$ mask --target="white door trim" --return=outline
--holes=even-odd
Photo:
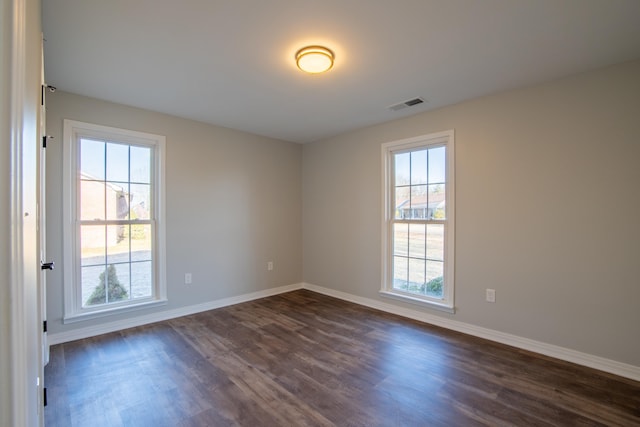
[[[10,140],[11,160],[11,282],[11,315],[12,382],[13,408],[13,425],[28,425],[28,388],[26,382],[28,375],[28,369],[27,362],[28,358],[26,337],[28,332],[25,312],[23,243],[22,162],[23,130],[24,123],[26,60],[26,5],[24,0],[15,0],[13,4],[11,71],[11,136]]]

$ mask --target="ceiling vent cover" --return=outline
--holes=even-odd
[[[387,107],[392,111],[398,111],[408,107],[410,107],[421,104],[425,102],[423,98],[419,97],[418,97]]]

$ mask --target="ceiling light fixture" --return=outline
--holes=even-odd
[[[297,65],[299,69],[305,72],[313,74],[321,73],[327,71],[332,68],[334,61],[334,53],[328,48],[321,46],[307,46],[298,51],[295,56]]]

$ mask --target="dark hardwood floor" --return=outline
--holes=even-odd
[[[294,292],[96,337],[53,346],[45,377],[49,400],[45,410],[46,426],[266,426],[456,426],[493,425],[541,426],[640,425],[640,383],[502,345],[390,315],[308,291]]]

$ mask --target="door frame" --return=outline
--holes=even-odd
[[[38,251],[40,259],[40,264],[49,262],[47,255],[46,244],[46,143],[47,139],[46,126],[46,95],[48,87],[45,82],[44,69],[44,37],[41,44],[41,100],[39,112],[39,126],[40,130],[39,134],[38,177],[37,183],[38,187]],[[49,349],[46,325],[47,318],[46,301],[47,270],[41,268],[39,274],[38,292],[39,314],[39,324],[42,325],[41,344],[41,360],[42,368],[48,364],[49,360]],[[41,371],[41,378],[44,378],[44,371]]]

